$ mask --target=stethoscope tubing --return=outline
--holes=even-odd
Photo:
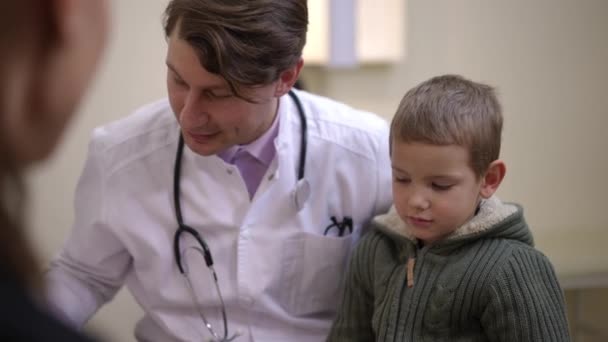
[[[176,154],[174,166],[173,189],[173,196],[176,218],[178,225],[177,231],[175,232],[173,244],[176,263],[179,269],[180,273],[184,274],[184,268],[182,264],[182,259],[180,251],[180,237],[184,232],[191,234],[197,241],[204,251],[204,258],[208,267],[213,266],[213,260],[210,249],[205,240],[197,231],[189,226],[184,224],[181,206],[180,193],[180,187],[182,158],[184,146],[183,134],[180,134]],[[297,108],[299,117],[301,124],[301,135],[298,171],[298,181],[304,179],[305,173],[306,156],[307,148],[307,123],[305,113],[301,101],[294,91],[290,90],[288,94],[294,102]]]

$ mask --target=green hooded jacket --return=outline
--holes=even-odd
[[[370,232],[366,234],[354,250],[345,282],[345,289],[341,305],[327,341],[331,342],[378,341],[502,341],[506,342],[525,341],[570,341],[563,294],[551,263],[543,254],[534,248],[532,235],[524,219],[522,208],[514,204],[503,203],[495,197],[483,201],[478,212],[471,220],[440,242],[421,248],[393,208],[386,214],[375,218]]]

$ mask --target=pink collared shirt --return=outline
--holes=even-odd
[[[253,198],[254,195],[276,153],[274,141],[278,134],[279,126],[279,116],[278,111],[270,128],[256,140],[246,145],[235,145],[217,154],[226,163],[235,165],[239,170],[240,174],[246,185],[250,198]]]

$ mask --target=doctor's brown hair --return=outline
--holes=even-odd
[[[282,72],[297,64],[301,56],[305,44],[308,21],[307,0],[234,0],[228,1],[206,0],[171,0],[165,11],[164,28],[167,38],[177,29],[178,37],[187,41],[197,53],[202,66],[208,71],[224,78],[235,95],[242,97],[240,86],[251,87],[265,85],[277,80]]]
[[[474,82],[457,75],[445,75],[432,78],[420,84],[407,92],[404,96],[392,120],[390,128],[390,145],[395,141],[407,143],[419,142],[436,145],[457,145],[465,147],[469,152],[469,164],[477,177],[481,177],[491,163],[499,158],[503,120],[501,106],[496,96],[495,91],[491,86]]]
[[[25,234],[23,221],[24,217],[25,195],[20,157],[7,138],[6,130],[10,112],[14,110],[10,102],[20,95],[12,93],[6,80],[14,80],[14,77],[8,77],[11,73],[18,72],[14,68],[25,51],[35,51],[40,57],[47,49],[48,45],[56,36],[52,28],[49,2],[45,0],[21,0],[17,1],[0,1],[0,54],[2,58],[0,66],[0,142],[0,273],[16,278],[20,283],[33,289],[40,289],[40,274],[36,258],[29,244]]]

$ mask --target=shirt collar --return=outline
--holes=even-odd
[[[235,145],[217,154],[221,159],[230,164],[233,164],[235,159],[243,152],[247,152],[257,160],[266,166],[269,166],[275,154],[274,140],[278,136],[279,124],[279,113],[277,107],[277,112],[270,128],[260,136],[260,137],[248,144],[242,145]]]

